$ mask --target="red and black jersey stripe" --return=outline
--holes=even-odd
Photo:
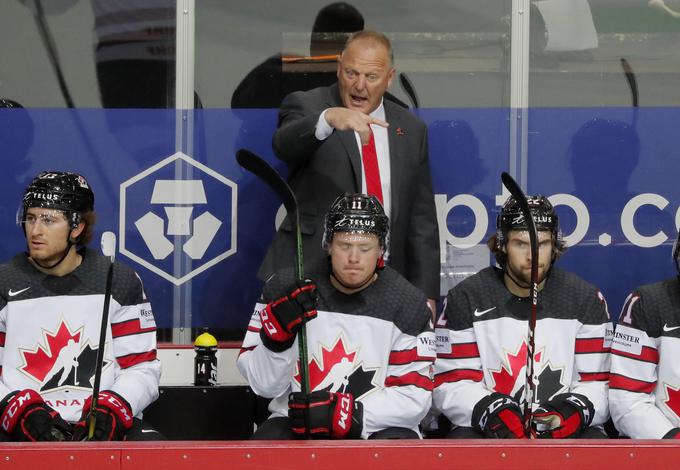
[[[112,323],[111,326],[112,338],[119,338],[125,336],[147,333],[157,331],[155,326],[146,328],[142,328],[139,318],[133,319],[117,323]]]

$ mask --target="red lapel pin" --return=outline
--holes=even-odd
[[[405,131],[401,128],[400,127],[396,129],[396,133],[398,136],[402,136],[406,135]]]

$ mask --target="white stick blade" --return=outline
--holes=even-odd
[[[106,256],[110,257],[112,262],[115,258],[116,248],[116,234],[110,231],[102,233],[101,242],[101,247],[102,253]]]

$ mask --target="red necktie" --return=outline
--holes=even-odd
[[[379,170],[375,142],[373,132],[371,132],[369,142],[365,145],[362,146],[362,157],[366,182],[366,187],[368,194],[376,196],[382,204],[383,200],[382,190]]]

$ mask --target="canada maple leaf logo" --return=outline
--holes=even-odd
[[[43,329],[43,340],[34,351],[19,348],[25,364],[20,369],[41,383],[44,381],[48,374],[54,367],[61,353],[64,348],[73,348],[73,345],[78,346],[80,341],[82,328],[75,332],[71,332],[66,322],[62,321],[59,326],[56,332],[52,333]]]
[[[680,417],[680,387],[674,388],[664,382],[665,393],[667,398],[663,401],[669,409],[673,411],[676,415],[676,416]]]
[[[332,392],[342,391],[348,386],[348,378],[354,369],[354,363],[356,356],[356,351],[348,351],[344,344],[342,337],[339,337],[333,346],[329,349],[322,345],[321,348],[321,357],[319,361],[315,356],[309,363],[309,378],[310,390],[322,390],[327,389]],[[298,360],[298,372],[294,378],[300,384],[299,365]]]
[[[494,383],[493,389],[502,394],[511,395],[522,368],[526,365],[527,343],[523,341],[517,351],[513,355],[507,351],[504,352],[505,359],[498,370],[490,370]]]
[[[514,354],[507,351],[504,354],[505,357],[498,370],[491,370],[492,379],[494,380],[493,390],[504,394],[513,396],[517,383],[518,378],[524,377],[521,373],[526,366],[527,350],[527,345],[526,341],[522,341],[517,350]],[[542,355],[542,350],[533,355],[536,363],[540,362]]]

